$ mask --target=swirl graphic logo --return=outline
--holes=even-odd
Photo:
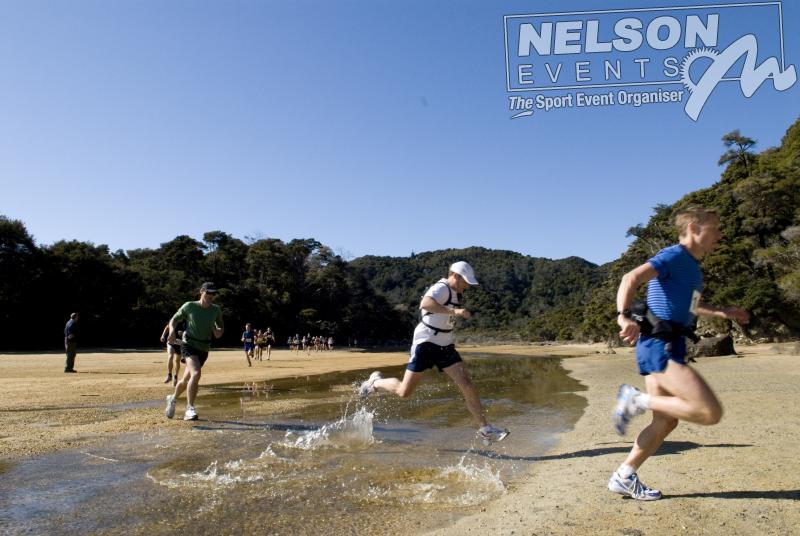
[[[691,66],[695,60],[703,58],[714,60],[719,56],[719,52],[710,48],[705,47],[692,50],[683,60],[681,64],[680,73],[681,81],[686,89],[692,92],[697,88],[696,84],[691,80],[690,73]]]
[[[685,106],[685,111],[690,118],[696,121],[712,91],[724,78],[726,74],[740,58],[744,57],[744,64],[739,80],[740,86],[744,95],[749,98],[766,80],[771,79],[773,87],[779,91],[784,91],[794,85],[797,79],[795,67],[791,65],[783,70],[775,57],[769,57],[757,67],[758,41],[754,35],[748,34],[735,41],[721,53],[707,48],[693,50],[687,55],[681,66],[681,81],[690,92],[690,96]],[[693,62],[700,58],[710,58],[712,62],[696,84],[692,81],[689,71]]]

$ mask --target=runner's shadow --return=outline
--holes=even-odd
[[[666,495],[663,497],[667,499],[676,498],[710,498],[733,499],[761,499],[784,500],[800,501],[800,490],[776,490],[774,491],[732,491],[710,492],[704,492],[674,495]]]
[[[595,457],[603,455],[629,453],[631,446],[619,446],[617,447],[607,447],[591,449],[553,455],[535,456],[518,456],[502,454],[488,450],[482,450],[472,451],[476,454],[494,459],[518,461],[546,461],[577,458]],[[677,454],[699,448],[729,448],[750,447],[753,445],[747,444],[728,444],[730,443],[704,445],[692,442],[678,441],[666,441],[653,456]],[[460,450],[451,450],[457,452],[468,452]]]
[[[655,454],[654,456],[670,454],[678,454],[684,451],[688,451],[698,448],[737,448],[752,447],[752,444],[738,444],[730,443],[708,444],[700,444],[692,442],[678,441],[665,441],[663,444]]]
[[[193,429],[205,431],[233,430],[240,431],[250,430],[254,431],[265,430],[271,430],[287,432],[311,431],[319,429],[322,425],[285,424],[277,423],[252,423],[237,421],[208,420],[209,425],[193,426]]]

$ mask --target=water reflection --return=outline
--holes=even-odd
[[[581,386],[565,374],[557,359],[465,354],[474,381],[489,413],[490,420],[513,430],[508,439],[488,451],[476,440],[474,426],[457,389],[441,374],[430,371],[412,398],[400,399],[384,395],[358,401],[354,388],[371,370],[224,386],[203,390],[197,404],[201,418],[188,438],[163,431],[126,436],[90,452],[66,452],[27,461],[9,469],[0,483],[0,519],[11,523],[2,529],[12,534],[35,533],[159,534],[186,531],[194,533],[268,533],[272,534],[413,533],[445,524],[498,496],[553,444],[555,434],[569,428],[583,410],[584,399],[574,394]],[[403,367],[383,370],[386,375],[402,375]]]

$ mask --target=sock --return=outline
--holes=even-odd
[[[617,474],[621,477],[625,479],[629,478],[636,472],[635,468],[631,466],[626,464],[622,464],[617,470]]]
[[[650,407],[651,398],[649,394],[643,393],[639,393],[634,397],[634,401],[637,406],[642,409],[649,409]]]

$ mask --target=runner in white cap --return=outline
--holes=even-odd
[[[462,307],[461,293],[471,286],[479,284],[472,268],[467,262],[459,261],[450,266],[448,277],[438,281],[427,290],[420,303],[421,319],[415,330],[411,350],[411,358],[408,364],[402,381],[396,378],[383,378],[379,371],[375,371],[359,388],[360,396],[366,397],[377,389],[405,398],[411,395],[422,379],[422,372],[435,366],[449,376],[460,390],[465,400],[468,409],[479,424],[479,433],[485,440],[498,441],[503,440],[509,431],[495,427],[488,423],[478,394],[470,378],[465,364],[455,349],[452,332],[454,328],[455,317],[470,318],[471,312]]]

